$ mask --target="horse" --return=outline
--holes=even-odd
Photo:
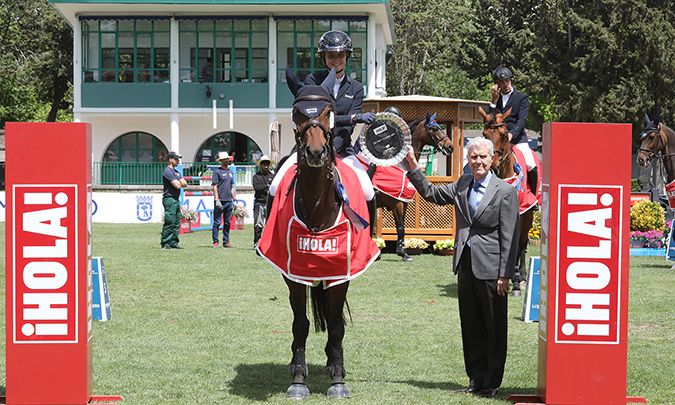
[[[508,137],[508,132],[505,122],[511,111],[511,107],[503,114],[496,111],[488,114],[479,106],[479,112],[484,120],[483,136],[491,141],[494,146],[494,152],[492,163],[492,170],[500,179],[506,179],[517,184],[517,188],[522,187],[518,194],[521,206],[518,224],[518,241],[516,261],[512,277],[513,287],[513,295],[520,295],[521,283],[525,279],[526,271],[526,255],[529,238],[529,232],[533,224],[534,213],[537,209],[536,195],[527,193],[529,189],[526,180],[526,168],[517,165],[518,161]],[[522,199],[530,197],[526,202]]]
[[[344,380],[345,374],[342,343],[345,333],[346,319],[343,312],[345,307],[349,310],[346,298],[350,279],[357,276],[352,272],[363,271],[379,256],[379,250],[370,237],[369,229],[362,223],[360,234],[345,217],[353,218],[346,212],[356,205],[357,220],[366,221],[357,214],[368,215],[364,194],[349,194],[342,182],[356,177],[345,164],[337,160],[333,147],[331,125],[334,101],[331,95],[335,80],[334,69],[320,86],[301,86],[293,73],[287,72],[288,85],[295,97],[292,116],[297,153],[297,165],[294,171],[289,170],[282,179],[271,206],[268,221],[258,246],[258,253],[282,271],[289,293],[289,300],[293,315],[292,329],[293,339],[291,347],[292,353],[289,370],[293,380],[287,391],[287,397],[295,399],[307,398],[310,393],[305,381],[308,374],[305,350],[310,324],[307,314],[307,297],[310,290],[315,330],[329,332],[325,349],[327,360],[326,366],[331,382],[326,395],[331,398],[347,398],[351,394]],[[347,255],[348,275],[339,279],[323,274],[314,278],[305,277],[297,267],[328,272],[336,271],[325,264],[327,260],[323,253],[332,251],[338,243],[349,246],[344,240],[352,242],[351,256]],[[342,226],[347,228],[349,236],[340,241],[335,234],[327,234]],[[355,258],[364,251],[368,252],[361,260],[368,263],[360,271]],[[357,249],[355,254],[354,245],[366,246],[366,250]],[[351,197],[360,196],[364,199],[360,203]],[[301,227],[303,234],[293,234]],[[292,268],[292,260],[299,264]],[[278,248],[281,240],[282,248]]]
[[[661,159],[666,172],[666,184],[672,183],[675,179],[675,131],[659,121],[658,113],[652,120],[646,112],[645,117],[645,129],[641,134],[641,144],[638,150],[637,159],[637,163],[643,167],[651,166],[652,160]]]
[[[415,156],[419,160],[421,153],[423,147],[429,145],[439,150],[446,156],[451,155],[454,149],[451,140],[443,129],[436,121],[436,113],[431,115],[427,113],[425,119],[415,120],[408,123],[411,131],[411,141]],[[388,209],[393,214],[397,233],[396,252],[404,261],[409,261],[413,259],[407,254],[404,246],[405,232],[405,220],[408,204],[408,200],[397,198],[378,189],[377,188],[375,193],[377,206]],[[391,110],[395,113],[399,110]]]

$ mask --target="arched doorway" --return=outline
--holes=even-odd
[[[238,132],[230,131],[218,133],[210,137],[200,145],[195,156],[195,162],[211,162],[215,161],[215,157],[218,152],[225,151],[234,156],[235,163],[255,163],[262,154],[261,149],[255,141],[246,135]]]
[[[155,136],[149,133],[138,131],[123,134],[113,140],[104,153],[98,174],[101,184],[129,185],[162,184],[162,168],[166,163],[167,147]]]

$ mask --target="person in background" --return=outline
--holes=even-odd
[[[201,73],[201,78],[203,82],[213,82],[213,67],[212,58],[208,57],[206,63],[202,68]]]
[[[161,234],[161,249],[180,249],[179,244],[179,232],[181,215],[180,214],[180,206],[179,201],[180,189],[187,186],[187,182],[176,168],[182,156],[177,153],[172,151],[167,154],[168,165],[163,172],[163,197],[162,202],[164,209],[164,221]]]
[[[423,199],[441,205],[454,204],[457,231],[453,264],[454,272],[457,276],[460,319],[465,368],[469,381],[468,387],[457,391],[492,398],[497,395],[503,378],[507,351],[507,295],[511,273],[514,267],[517,240],[516,235],[519,205],[516,189],[490,172],[494,148],[492,142],[482,137],[472,139],[467,146],[471,172],[462,176],[454,183],[442,185],[432,185],[421,171],[411,147],[401,166]]]
[[[493,71],[492,76],[494,84],[491,89],[492,96],[488,111],[490,113],[496,110],[501,113],[505,113],[511,107],[511,113],[505,122],[507,127],[510,141],[524,156],[527,169],[527,180],[528,186],[534,195],[537,195],[538,179],[538,171],[532,149],[529,147],[528,140],[525,128],[527,121],[529,109],[529,100],[526,94],[515,89],[512,85],[512,81],[513,73],[507,67],[501,66]]]
[[[232,247],[229,237],[230,227],[230,221],[236,197],[235,178],[229,167],[231,159],[230,155],[224,151],[218,153],[217,159],[220,163],[220,167],[214,169],[213,172],[212,182],[214,199],[214,206],[212,222],[212,240],[214,249],[219,247],[219,228],[221,224],[221,218],[222,216],[223,236],[222,247],[227,248]]]
[[[254,190],[254,206],[253,210],[254,220],[254,234],[253,247],[256,248],[266,222],[266,206],[268,193],[270,185],[274,176],[273,172],[270,170],[271,160],[267,155],[263,155],[258,162],[259,169],[252,179],[252,183]]]

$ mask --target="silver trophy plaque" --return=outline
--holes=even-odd
[[[359,136],[359,141],[362,152],[369,161],[379,166],[394,166],[401,162],[407,154],[408,150],[407,146],[411,144],[411,134],[409,126],[402,118],[395,114],[386,112],[376,113],[376,120],[372,123],[363,127]]]

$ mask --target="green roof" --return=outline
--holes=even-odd
[[[49,0],[50,3],[77,3],[100,4],[174,4],[202,4],[209,5],[214,4],[231,5],[254,4],[269,4],[282,5],[305,4],[317,4],[317,0],[249,0],[245,1],[241,0]],[[390,0],[321,0],[320,4],[387,4]]]

